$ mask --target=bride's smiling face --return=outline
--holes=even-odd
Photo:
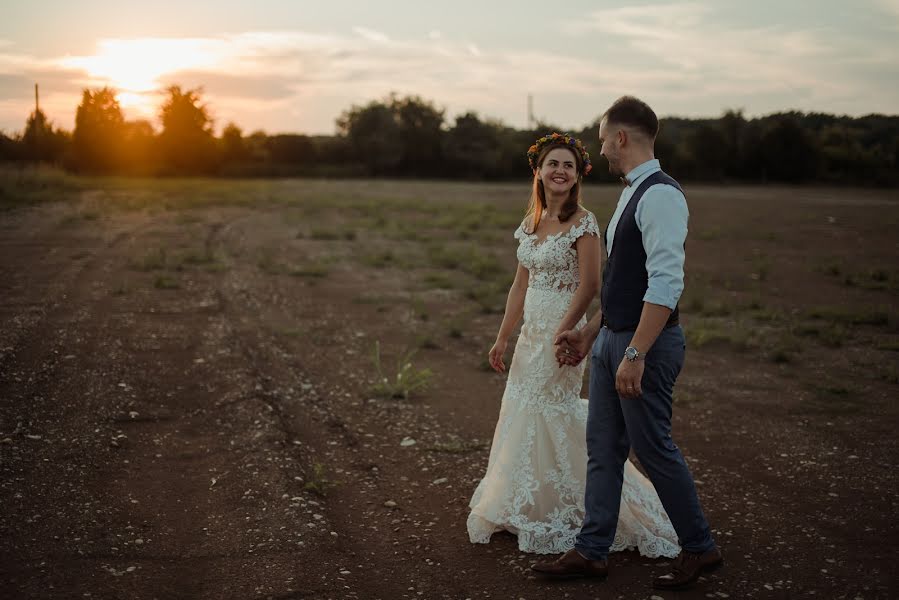
[[[555,194],[564,194],[571,190],[578,178],[576,157],[572,150],[560,147],[552,149],[545,157],[539,169],[539,175],[545,191]]]

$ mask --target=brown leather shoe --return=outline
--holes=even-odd
[[[605,578],[608,574],[608,560],[589,560],[580,555],[577,550],[572,549],[554,561],[537,563],[531,566],[532,570],[544,576],[557,579],[564,579],[584,577],[599,578]]]
[[[723,558],[719,548],[715,548],[702,554],[691,553],[683,550],[673,562],[671,573],[656,578],[653,582],[653,588],[660,590],[673,590],[682,589],[690,586],[697,581],[702,573],[714,571],[723,566]]]

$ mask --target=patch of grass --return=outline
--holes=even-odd
[[[466,298],[475,302],[483,313],[488,314],[496,314],[504,312],[506,300],[508,296],[508,286],[502,286],[494,282],[478,284],[466,290],[465,295]]]
[[[873,309],[869,307],[829,306],[822,306],[809,309],[806,314],[808,318],[828,321],[839,324],[858,325],[886,326],[890,324],[890,320],[888,311],[883,309]]]
[[[746,351],[754,345],[751,331],[736,323],[722,323],[714,321],[694,320],[684,329],[688,345],[694,348],[717,347],[728,347],[738,351]]]
[[[477,366],[478,370],[486,372],[494,372],[493,368],[490,364],[488,359],[485,355]]]
[[[845,267],[841,262],[835,261],[831,261],[819,266],[815,269],[818,271],[829,277],[837,278],[843,276],[845,271]]]
[[[319,462],[314,462],[311,466],[310,470],[306,477],[304,485],[304,489],[321,497],[325,497],[330,489],[336,484],[329,479],[324,465]]]
[[[257,261],[257,265],[259,269],[268,274],[279,274],[283,272],[283,267],[279,264],[278,264],[273,255],[269,252],[264,252]]]
[[[885,267],[874,267],[856,271],[852,270],[840,262],[830,262],[821,267],[820,271],[831,278],[838,279],[843,286],[850,287],[858,287],[870,290],[888,290],[895,289],[898,284],[895,271]]]
[[[473,441],[465,440],[455,439],[448,442],[438,443],[432,445],[424,448],[430,452],[453,454],[465,454],[486,449],[490,446],[486,443],[474,440]]]
[[[426,274],[424,278],[424,282],[427,287],[434,289],[452,289],[455,287],[451,278],[445,272],[432,272]]]
[[[696,405],[701,399],[693,392],[687,389],[675,389],[673,396],[672,402],[682,407],[690,407]]]
[[[877,349],[887,351],[895,352],[899,352],[899,339],[889,339],[885,340],[881,340],[876,343]]]
[[[696,238],[700,240],[707,241],[713,241],[718,240],[722,238],[722,230],[718,227],[711,227],[711,228],[699,230],[696,234]]]
[[[70,175],[61,169],[44,165],[32,165],[4,163],[0,165],[0,210],[11,210],[15,208],[48,201],[60,201],[75,197],[86,185],[83,179]]]
[[[755,320],[767,323],[781,322],[787,319],[783,311],[773,308],[764,308],[760,307],[751,311],[750,314]]]
[[[701,295],[695,294],[691,294],[681,302],[684,309],[689,312],[698,314],[702,314],[705,308],[705,300]]]
[[[276,333],[282,336],[290,338],[294,338],[302,336],[307,333],[304,329],[298,328],[286,328],[275,331]]]
[[[760,297],[754,297],[747,303],[746,308],[750,310],[758,310],[763,308],[763,303]]]
[[[770,350],[768,354],[768,359],[775,364],[782,364],[793,363],[795,359],[793,354],[789,349],[782,347],[775,347]]]
[[[758,256],[752,261],[750,278],[757,281],[762,282],[767,281],[770,275],[771,263],[765,256]]]
[[[427,246],[427,256],[428,260],[432,266],[444,269],[456,269],[460,268],[467,258],[467,253],[460,250],[453,250],[446,246],[441,244],[432,244]]]
[[[60,221],[60,225],[64,226],[73,225],[85,221],[98,221],[101,215],[98,211],[92,210],[81,210],[73,214],[68,215]]]
[[[714,300],[707,303],[702,303],[697,312],[703,316],[718,317],[727,316],[733,313],[733,306],[726,302],[723,302],[719,300]]]
[[[185,211],[178,214],[175,220],[178,224],[186,225],[199,223],[205,220],[199,215],[189,211]]]
[[[889,364],[891,365],[886,365],[879,370],[879,377],[885,381],[892,384],[899,384],[899,371],[895,365]]]
[[[351,299],[354,304],[364,304],[379,305],[388,302],[388,298],[380,295],[367,293],[356,296]]]
[[[349,240],[356,240],[356,234],[354,230],[341,230],[313,228],[310,232],[309,237],[314,240],[321,241],[333,241],[342,239]]]
[[[464,334],[463,325],[457,320],[455,319],[450,321],[447,325],[447,334],[450,338],[457,339],[461,339]]]
[[[158,289],[174,290],[180,288],[180,284],[177,279],[167,275],[160,275],[155,278],[154,283],[154,287]]]
[[[180,261],[185,264],[199,266],[212,264],[212,263],[216,262],[216,257],[213,252],[206,248],[199,250],[190,250],[182,254],[178,257]]]
[[[821,335],[822,331],[822,327],[819,325],[804,323],[800,323],[792,328],[793,333],[799,336],[806,337],[817,337]]]
[[[410,299],[410,306],[413,317],[426,322],[429,318],[429,313],[427,308],[422,299],[417,296],[412,296]]]
[[[418,348],[423,349],[439,349],[440,347],[438,343],[434,339],[431,335],[427,334],[421,334],[416,337],[416,344]]]
[[[360,258],[361,263],[366,266],[377,268],[386,268],[392,266],[396,266],[397,262],[397,258],[391,250],[363,254]]]
[[[824,345],[836,348],[841,347],[846,339],[851,337],[850,332],[840,324],[830,323],[801,322],[792,326],[790,330],[792,334],[802,337],[809,337],[816,338]]]
[[[315,278],[323,278],[328,276],[330,272],[329,268],[325,265],[321,264],[312,264],[314,265],[296,266],[292,267],[288,272],[292,277]]]
[[[427,246],[427,259],[431,266],[443,269],[458,270],[464,271],[479,280],[485,281],[490,280],[503,271],[502,266],[495,256],[469,247],[453,247],[437,243]]]
[[[854,393],[847,387],[841,383],[826,382],[807,385],[811,396],[806,397],[799,403],[797,412],[804,414],[813,414],[835,416],[839,416],[860,413],[865,407],[864,395],[860,393]]]
[[[370,387],[370,392],[378,397],[396,399],[408,399],[411,394],[427,389],[433,375],[430,369],[419,369],[414,367],[412,361],[414,355],[413,351],[401,354],[397,361],[395,369],[389,373],[385,372],[381,362],[380,343],[376,341],[372,358],[375,370],[376,380]]]
[[[225,263],[216,261],[212,263],[204,265],[202,270],[212,273],[218,273],[227,271],[229,268]]]
[[[130,268],[141,271],[149,271],[165,269],[167,264],[167,257],[165,249],[159,248],[149,252],[142,257],[131,262]]]

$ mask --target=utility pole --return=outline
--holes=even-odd
[[[35,90],[35,112],[36,114],[39,110],[39,96],[38,85],[36,82],[34,86]]]
[[[528,94],[527,101],[527,118],[528,128],[532,131],[535,127],[535,122],[533,110],[533,96],[530,94]]]

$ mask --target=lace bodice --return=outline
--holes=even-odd
[[[599,231],[595,216],[587,210],[568,230],[547,236],[545,240],[540,241],[537,235],[525,233],[525,222],[515,231],[514,236],[519,242],[517,257],[519,261],[529,272],[529,287],[538,289],[575,291],[580,283],[580,274],[578,268],[577,253],[573,244],[584,234],[598,235]]]

